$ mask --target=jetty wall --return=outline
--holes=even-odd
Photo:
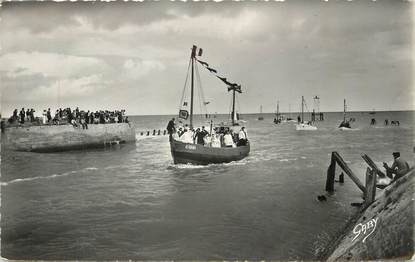
[[[135,141],[135,129],[128,123],[113,123],[111,124],[94,124],[88,125],[88,129],[77,128],[70,125],[51,125],[6,127],[2,133],[1,142],[2,148],[20,151],[45,152],[63,151],[67,150],[84,149],[95,147],[104,147],[113,144],[126,143]]]
[[[326,255],[323,259],[328,261],[363,260],[395,259],[406,260],[413,258],[415,245],[414,209],[415,170],[411,170],[410,173],[394,182],[379,193],[377,199],[349,222],[342,235],[328,247]]]

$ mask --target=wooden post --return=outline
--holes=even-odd
[[[349,168],[345,162],[337,152],[332,152],[332,157],[334,157],[337,163],[344,171],[363,192],[365,193],[366,191],[365,187],[361,182],[354,174],[350,168]]]
[[[375,171],[377,175],[382,178],[386,177],[386,175],[380,170],[379,169],[377,166],[369,156],[365,154],[361,155],[361,156],[367,164],[371,167],[373,171]]]
[[[335,152],[332,152],[331,161],[330,165],[328,168],[327,172],[326,187],[326,191],[329,192],[334,192],[334,183],[335,177],[336,163],[334,155]]]
[[[365,199],[364,206],[366,207],[370,205],[370,204],[374,202],[376,194],[376,174],[377,176],[376,170],[373,170],[369,168],[367,168],[366,175],[366,186]]]

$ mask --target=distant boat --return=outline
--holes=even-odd
[[[260,107],[260,117],[259,115],[258,120],[264,120],[264,117],[262,115],[262,104]]]
[[[299,122],[296,126],[296,130],[300,131],[304,130],[305,131],[317,130],[317,127],[313,125],[311,121],[305,122],[304,119],[304,107],[305,101],[303,95],[302,98],[302,104],[301,102],[302,108],[300,124]]]
[[[277,108],[274,120],[273,122],[276,124],[280,124],[282,122],[283,118],[284,117],[280,114],[279,109],[279,101],[277,101]]]
[[[374,108],[371,112],[368,113],[372,115],[376,114],[376,112]]]
[[[342,130],[347,130],[351,129],[350,121],[347,121],[346,118],[346,99],[344,99],[344,106],[343,117],[343,121],[340,123],[339,128]]]
[[[234,147],[212,147],[199,144],[187,143],[175,140],[172,135],[170,138],[170,145],[172,157],[175,164],[188,164],[205,165],[215,163],[225,163],[240,160],[246,157],[250,151],[250,145],[248,141],[246,145]],[[206,62],[201,61],[196,58],[197,47],[193,45],[189,65],[189,70],[191,70],[191,79],[190,110],[190,114],[185,110],[180,110],[179,117],[183,117],[186,120],[189,115],[189,124],[190,128],[193,128],[193,107],[194,85],[194,70],[197,69],[194,62],[198,62],[207,68],[210,72],[215,73],[215,76],[222,80],[228,87],[228,91],[232,91],[233,99],[233,115],[235,115],[235,92],[242,93],[241,86],[233,83],[229,83],[226,78],[222,78],[216,75],[217,71],[208,66]],[[202,49],[199,49],[198,56],[202,55]],[[210,128],[212,131],[212,123]]]

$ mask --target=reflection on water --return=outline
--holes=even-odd
[[[331,152],[338,151],[362,181],[366,167],[359,154],[368,153],[380,167],[382,161],[391,161],[391,151],[401,151],[403,157],[413,164],[413,115],[410,111],[379,114],[375,117],[401,120],[401,127],[368,126],[371,115],[355,114],[354,131],[340,131],[336,128],[342,114],[326,114],[326,121],[318,123],[319,130],[312,132],[296,132],[292,124],[273,125],[271,116],[265,116],[265,121],[256,121],[257,115],[245,116],[251,147],[250,156],[238,162],[203,166],[173,165],[167,136],[152,137],[140,136],[140,131],[158,129],[167,123],[169,116],[131,117],[137,129],[137,140],[135,144],[117,145],[106,149],[43,154],[19,152],[2,152],[2,256],[13,259],[240,259],[315,259],[318,253],[338,232],[355,210],[349,203],[361,201],[361,192],[348,178],[344,185],[336,185],[336,193],[325,202],[318,202],[315,196],[324,193],[325,178]]]

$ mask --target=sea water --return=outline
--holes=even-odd
[[[336,193],[321,203],[315,198],[324,193],[326,174],[332,151],[338,151],[362,182],[367,167],[360,155],[366,153],[381,167],[383,161],[392,162],[392,151],[400,151],[403,159],[414,165],[414,112],[377,112],[374,116],[367,113],[350,113],[347,117],[353,117],[352,130],[342,131],[337,128],[343,118],[341,113],[326,113],[324,121],[317,123],[318,131],[296,131],[294,123],[273,124],[273,114],[263,114],[264,120],[259,122],[258,115],[245,115],[248,137],[251,144],[251,153],[247,158],[237,162],[204,166],[173,165],[167,136],[146,136],[146,132],[165,128],[171,116],[134,116],[130,118],[136,129],[137,141],[131,144],[115,145],[104,149],[53,153],[1,152],[1,256],[11,259],[78,259],[82,260],[111,259],[219,259],[273,259],[277,260],[316,259],[325,247],[339,234],[346,223],[357,211],[351,202],[362,202],[362,192],[346,175],[344,184],[335,184]],[[400,120],[400,126],[385,126],[383,120]],[[199,126],[204,125],[209,129],[209,120],[196,117]],[[210,119],[216,122],[227,120],[225,115]],[[376,118],[378,125],[370,126],[370,118]]]

